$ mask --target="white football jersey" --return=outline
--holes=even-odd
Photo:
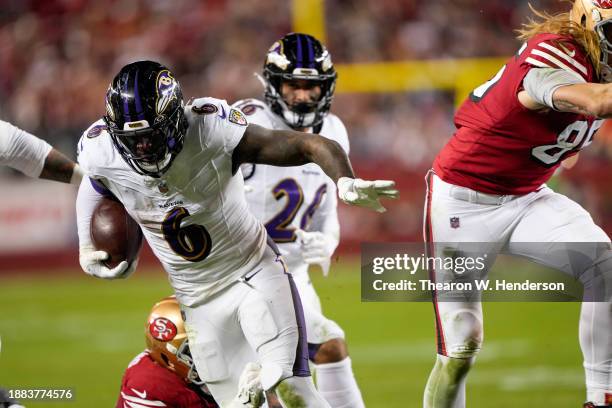
[[[316,231],[338,235],[337,198],[336,185],[317,164],[311,163],[305,165],[292,167],[280,167],[265,165],[243,165],[242,169],[247,187],[246,197],[253,214],[264,223],[269,236],[277,243],[291,273],[295,275],[307,271],[308,265],[302,260],[299,244],[296,239],[295,230]],[[263,102],[255,99],[237,101],[234,105],[245,113],[250,123],[259,125],[267,128],[289,130],[288,125]],[[325,118],[319,134],[339,143],[348,155],[349,145],[346,129],[341,120],[333,114],[328,114]]]
[[[265,228],[249,211],[245,200],[243,178],[240,171],[232,175],[232,152],[241,139],[247,126],[247,121],[240,111],[231,107],[224,101],[212,98],[199,98],[185,107],[185,114],[189,124],[182,149],[166,173],[160,178],[140,175],[131,168],[117,151],[103,121],[95,122],[83,135],[79,143],[79,163],[90,177],[98,179],[122,202],[128,212],[139,224],[147,241],[166,270],[180,303],[191,306],[232,283],[257,265],[263,254],[266,244]]]
[[[47,156],[52,148],[48,143],[18,128],[7,122],[0,120],[0,165],[5,165],[16,169],[31,177],[39,177],[44,165]]]

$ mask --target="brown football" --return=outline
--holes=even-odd
[[[142,233],[137,223],[130,217],[121,203],[113,199],[104,197],[97,205],[93,212],[90,231],[92,242],[96,250],[106,251],[111,257],[103,263],[108,267],[112,268],[116,266],[121,262],[125,260],[129,263],[137,259],[142,243]]]

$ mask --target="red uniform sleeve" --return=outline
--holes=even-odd
[[[563,69],[574,74],[578,75],[588,82],[593,80],[592,67],[585,53],[582,49],[573,39],[557,36],[548,35],[546,36],[537,36],[529,42],[529,46],[525,53],[524,63],[531,67]]]

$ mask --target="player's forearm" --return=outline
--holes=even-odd
[[[39,177],[60,182],[77,184],[80,183],[82,176],[82,172],[80,168],[77,164],[55,149],[52,149],[46,157],[42,171]]]
[[[601,118],[612,118],[612,84],[597,84],[589,83],[587,84],[578,84],[561,87],[554,92],[553,97],[554,106],[557,110],[565,112],[571,112]]]
[[[250,124],[241,141],[236,147],[232,155],[233,166],[236,170],[241,163],[249,163],[265,164],[277,166],[297,166],[312,162],[317,164],[332,180],[336,181],[342,177],[354,178],[353,171],[349,160],[345,152],[339,144],[322,136],[287,130],[273,130]]]
[[[346,153],[338,143],[318,135],[315,135],[306,143],[305,154],[309,162],[315,163],[336,183],[340,177],[344,177],[355,178],[351,164]]]

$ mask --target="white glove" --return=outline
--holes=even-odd
[[[265,401],[264,394],[260,379],[261,366],[256,363],[248,363],[242,373],[239,379],[238,390],[238,394],[230,403],[226,408],[236,408],[240,407],[251,408],[258,408],[262,406]]]
[[[381,213],[387,211],[380,202],[380,198],[384,198],[395,199],[399,197],[399,192],[395,187],[395,182],[390,180],[376,180],[372,181],[359,179],[354,179],[346,177],[341,177],[337,183],[339,198],[345,203],[369,208]]]
[[[325,234],[317,231],[309,232],[299,229],[295,231],[295,233],[300,244],[301,254],[304,261],[309,264],[319,264],[323,270],[324,277],[328,275],[330,266],[330,259],[332,256],[337,244],[334,239]]]
[[[109,268],[101,262],[109,258],[109,254],[104,251],[96,251],[93,246],[81,246],[79,249],[79,262],[84,272],[92,276],[104,279],[124,279],[130,276],[136,269],[138,261],[137,259],[129,266],[127,261],[123,261],[113,268]]]

